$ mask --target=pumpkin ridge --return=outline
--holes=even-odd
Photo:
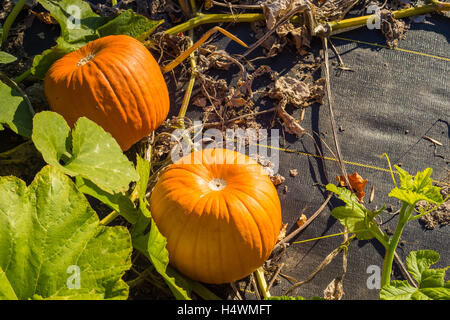
[[[127,113],[126,115],[125,109],[117,95],[112,85],[102,68],[101,69],[98,63],[99,61],[92,60],[92,62],[96,67],[99,72],[100,72],[104,79],[106,84],[108,85],[111,93],[117,102],[118,102],[117,107],[121,108],[120,109],[119,111],[122,118],[128,120]]]
[[[272,201],[272,199],[271,195],[267,194],[262,188],[257,188],[257,191],[262,193],[265,197],[266,198],[271,200],[272,204],[275,208],[279,207],[279,203],[276,203],[274,202],[275,200]],[[274,219],[273,215],[272,215],[265,210],[264,211],[269,218],[270,222],[271,220],[272,228],[273,230],[277,230],[276,232],[280,232],[277,229],[277,227],[279,227]],[[259,203],[257,198],[252,194],[253,195],[248,195],[250,197],[254,200]],[[238,188],[235,188],[239,191],[247,195],[244,191],[243,191]],[[255,184],[255,187],[259,185],[260,184]],[[266,207],[263,208],[266,209]]]
[[[72,84],[72,89],[69,94],[71,98],[70,101],[70,105],[78,111],[81,109],[85,114],[86,108],[89,108],[89,96],[85,94],[83,95],[77,95],[76,93],[80,87],[81,88],[87,90],[94,100],[98,101],[97,95],[94,88],[92,86],[86,85],[86,81],[84,80],[84,76],[81,70],[77,69],[71,73],[71,78],[69,83]],[[84,72],[89,72],[93,74],[92,66],[85,68]],[[99,106],[99,110],[100,110],[106,118],[107,115],[106,110]],[[78,119],[73,119],[71,126],[73,126]],[[84,115],[91,120],[91,115]],[[73,104],[78,101],[82,103],[79,104]]]
[[[259,222],[255,217],[253,213],[250,209],[246,203],[247,202],[237,195],[239,194],[234,193],[235,198],[239,200],[239,202],[243,205],[256,226],[256,228],[258,231],[260,241],[261,245],[260,252],[259,251],[260,256],[264,256],[265,254],[267,244],[265,243],[265,239],[262,233],[261,226]],[[265,208],[260,205],[259,205],[258,201],[254,200],[263,210],[266,214],[267,216],[267,212],[265,210]]]
[[[202,244],[206,249],[206,253],[208,257],[206,264],[205,262],[207,276],[209,279],[213,278],[214,271],[214,267],[211,262],[214,260],[210,258],[212,253],[214,256],[214,250],[218,250],[219,254],[218,256],[220,261],[220,265],[223,265],[222,256],[222,249],[221,238],[220,234],[222,234],[222,229],[219,224],[219,241],[216,242],[219,244],[218,248],[213,248],[206,244],[210,243],[214,243],[214,238],[218,235],[214,232],[214,228],[205,228],[207,242]],[[214,197],[209,197],[209,201],[214,198],[217,200],[220,198]],[[203,269],[200,263],[198,271]],[[212,211],[211,204],[208,211]],[[199,262],[203,262],[203,259],[199,259]],[[199,223],[200,226],[204,224]],[[217,223],[217,219],[215,222]]]
[[[234,246],[237,257],[237,261],[239,261],[239,271],[244,270],[245,270],[245,266],[243,264],[242,255],[241,250],[240,252],[241,247],[239,244],[241,240],[240,237],[239,239],[240,235],[239,233],[233,233],[233,236],[231,237],[234,242]],[[234,225],[236,225],[235,218],[229,213],[231,212],[229,206],[230,205],[226,199],[224,199],[224,201],[228,216]]]
[[[134,98],[136,103],[136,107],[139,108],[144,105],[149,106],[149,105],[154,106],[155,104],[153,99],[153,95],[149,94],[145,95],[139,83],[136,79],[134,75],[129,68],[128,63],[121,64],[128,72],[129,76],[128,81],[130,78],[134,82],[135,86],[139,92],[141,97],[140,102],[136,101],[136,98],[134,94],[134,90],[131,90],[131,94]],[[157,121],[161,118],[157,115],[155,115],[154,109],[160,109],[158,108],[146,108],[146,111],[154,113],[149,117],[148,113],[144,113],[146,118],[144,122],[140,112],[137,112],[138,117],[139,116],[141,124],[144,123],[150,124],[150,128],[156,129],[157,125]],[[142,69],[144,71],[146,67],[142,68],[142,64],[139,63]],[[143,126],[141,125],[141,131]],[[146,100],[149,99],[150,101]],[[149,83],[146,84],[149,85]],[[140,58],[139,61],[140,63]],[[128,87],[128,82],[127,85]]]
[[[158,122],[165,118],[162,108],[148,108],[148,111],[153,113],[153,117],[149,117],[148,122],[152,124],[152,128],[156,128],[159,125]],[[146,74],[145,81],[147,85],[151,87],[152,91],[160,93],[162,89],[163,91],[162,85],[158,85],[157,81],[154,79],[150,79],[148,74]],[[162,94],[158,94],[156,95],[144,95],[144,98],[148,98],[154,103],[148,105],[154,106],[155,104],[154,102],[157,102],[157,105],[165,105],[165,101],[162,100]],[[139,60],[139,63],[143,69],[144,68],[149,67],[141,64],[141,60]],[[157,67],[159,68],[159,64]],[[152,122],[152,118],[154,121]],[[170,105],[169,108],[170,110]]]
[[[227,194],[226,201],[227,207],[230,214],[230,220],[233,220],[234,225],[238,225],[238,221],[245,226],[244,230],[246,231],[251,230],[253,226],[252,225],[251,221],[245,218],[237,219],[231,213],[236,211],[229,207],[231,204],[231,202],[235,202],[238,199],[240,204],[242,202],[235,196],[234,192],[231,192]],[[254,243],[252,241],[251,246],[254,247]],[[254,226],[258,226],[255,222]],[[245,216],[252,216],[249,214]],[[232,201],[230,201],[230,198],[232,198]],[[239,213],[242,213],[241,209]],[[246,207],[244,208],[248,210]]]
[[[174,245],[172,252],[173,256],[176,257],[177,255],[177,250],[182,243],[180,241],[180,237],[182,237],[185,233],[184,229],[185,230],[189,223],[190,222],[192,221],[194,216],[193,212],[199,204],[202,201],[196,201],[195,205],[192,207],[190,211],[186,213],[187,218],[183,221],[183,227],[184,225],[183,231],[178,233],[174,239],[173,241]],[[180,207],[179,203],[175,202],[176,206]]]

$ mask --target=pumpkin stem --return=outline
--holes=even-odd
[[[95,54],[94,53],[90,53],[78,61],[77,66],[79,67],[84,65],[90,61],[95,58]]]
[[[215,179],[210,180],[209,184],[208,184],[211,190],[215,191],[219,191],[225,188],[226,186],[226,181],[222,180],[224,179],[217,178],[213,178]]]

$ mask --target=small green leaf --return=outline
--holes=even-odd
[[[148,206],[148,202],[145,197],[146,190],[149,176],[150,164],[138,155],[137,158],[137,167],[136,169],[140,176],[139,181],[137,186],[139,195],[141,215],[134,227],[132,231],[133,246],[147,257],[155,268],[155,269],[163,278],[169,287],[175,298],[183,300],[190,299],[189,294],[191,288],[181,287],[189,282],[182,280],[181,275],[174,273],[170,277],[167,272],[167,267],[169,263],[169,254],[166,248],[167,240],[160,232],[156,224],[152,218]],[[150,231],[144,235],[144,230],[150,225]]]
[[[389,284],[383,287],[380,291],[380,300],[410,300],[412,296],[416,291],[417,289],[411,286],[406,280],[402,281],[394,280]]]
[[[65,55],[71,51],[55,46],[46,50],[39,55],[34,57],[31,69],[31,73],[36,77],[40,79],[44,79],[47,71],[55,61],[61,58]]]
[[[32,132],[32,120],[33,116],[27,103],[24,99],[21,94],[4,83],[0,80],[0,99],[1,103],[0,112],[0,131],[2,128],[1,124],[7,125],[10,129],[16,133],[26,137],[30,137]]]
[[[147,202],[145,197],[148,185],[148,181],[150,176],[150,163],[142,158],[138,155],[137,154],[136,163],[136,170],[139,176],[139,180],[136,187],[138,191],[138,195],[139,199],[143,202]]]
[[[345,202],[345,206],[337,207],[332,210],[331,214],[343,225],[347,228],[349,232],[354,233],[359,240],[369,240],[376,236],[381,242],[386,236],[381,232],[376,224],[373,220],[374,218],[379,212],[374,213],[367,209],[359,202],[357,197],[349,190],[345,188],[337,186],[333,184],[327,184],[326,189],[338,195],[339,199]]]
[[[14,56],[6,52],[2,51],[0,51],[0,64],[6,64],[11,63],[17,60],[18,59]]]
[[[440,269],[429,269],[430,266],[438,262],[440,257],[438,253],[431,250],[412,251],[407,258],[407,262],[408,270],[417,281],[418,285],[418,288],[413,287],[406,281],[393,281],[389,284],[383,287],[380,292],[380,299],[387,300],[450,300],[450,286],[444,282],[445,277],[445,273],[448,268]]]
[[[438,262],[440,258],[440,254],[432,250],[421,250],[417,251],[413,251],[408,255],[407,260],[406,258],[409,273],[413,276],[415,280],[419,283],[422,281],[422,273],[432,265]]]
[[[36,147],[41,153],[46,162],[58,168],[68,175],[75,176],[80,176],[89,180],[102,189],[110,193],[119,193],[128,190],[130,182],[138,180],[138,176],[132,164],[123,153],[120,147],[112,136],[91,120],[81,117],[75,124],[72,132],[62,116],[54,112],[44,111],[35,115],[32,139]]]
[[[148,19],[144,16],[138,14],[130,9],[123,12],[118,16],[103,25],[97,29],[97,31],[100,37],[111,35],[128,35],[135,38],[140,41],[144,41],[146,37],[153,33],[156,28],[164,22],[164,20],[153,21]]]
[[[394,197],[413,206],[419,201],[424,200],[431,203],[437,204],[442,202],[443,198],[440,192],[440,188],[432,185],[433,180],[431,178],[432,168],[428,168],[423,171],[417,173],[414,179],[412,177],[409,173],[397,166],[395,166],[399,174],[401,182],[401,188],[396,187],[389,192],[389,197]]]
[[[428,269],[423,271],[421,275],[421,279],[419,287],[420,288],[444,287],[444,281],[445,275],[447,268],[443,268],[445,269]]]
[[[132,250],[129,231],[123,227],[107,227],[100,225],[97,215],[83,195],[76,188],[73,182],[59,170],[47,165],[37,175],[28,188],[22,180],[12,176],[0,178],[0,246],[1,250],[0,263],[0,296],[14,298],[11,289],[19,300],[28,299],[126,299],[128,295],[128,287],[121,278],[131,265],[131,254]]]

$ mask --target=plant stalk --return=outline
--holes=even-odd
[[[393,236],[389,243],[389,245],[386,250],[383,266],[381,282],[381,288],[390,283],[390,278],[392,270],[392,266],[396,249],[398,245],[401,235],[406,224],[413,210],[414,209],[404,202],[400,211],[398,225],[397,223],[396,229]]]
[[[189,57],[189,58],[191,66],[192,69],[191,74],[186,90],[178,116],[179,118],[183,119],[185,117],[189,103],[195,83],[196,77],[196,72],[197,68],[195,56],[194,52],[193,51]],[[190,30],[190,46],[192,46],[193,42],[194,35],[193,34],[193,30]],[[182,119],[182,127],[184,128],[184,122]]]
[[[14,82],[19,83],[26,79],[27,77],[31,75],[31,69],[32,68],[28,69],[24,72],[18,76],[14,79]]]
[[[3,26],[3,32],[1,42],[2,45],[6,41],[11,27],[13,23],[25,4],[27,0],[19,0],[13,8],[11,12],[8,16]]]
[[[264,275],[264,269],[261,267],[258,268],[258,269],[254,271],[254,273],[256,280],[258,288],[263,298],[263,299],[267,299],[272,296],[271,295],[269,291],[267,289],[267,284]]]
[[[392,13],[396,19],[399,19],[417,15],[422,15],[428,13],[439,11],[450,11],[450,3],[446,3],[437,1],[430,4],[404,9],[397,10],[392,12]],[[331,34],[335,31],[349,29],[366,25],[368,20],[373,18],[376,15],[367,15],[365,16],[357,17],[353,18],[345,19],[338,21],[327,22],[327,25],[330,29]]]
[[[253,22],[258,21],[266,19],[263,14],[250,13],[248,14],[241,14],[237,15],[229,14],[199,14],[195,17],[185,22],[171,28],[165,31],[165,33],[172,34],[176,34],[190,30],[204,24],[218,23],[231,22],[243,23],[244,22]]]

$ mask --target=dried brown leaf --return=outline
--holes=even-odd
[[[363,201],[365,194],[364,190],[365,186],[368,181],[367,179],[363,179],[356,171],[352,175],[348,175],[348,179],[351,187],[355,192],[356,195],[360,201]],[[341,187],[347,186],[344,176],[339,176],[335,178],[339,183]]]
[[[295,134],[298,137],[303,135],[306,131],[303,127],[300,126],[300,125],[295,118],[294,118],[283,109],[285,108],[279,107],[278,110],[278,114],[283,123],[283,127],[284,127],[286,132],[291,134]]]
[[[297,221],[296,223],[298,227],[300,227],[306,223],[307,219],[306,215],[305,214],[301,214],[301,215]]]
[[[343,287],[343,282],[341,277],[339,277],[334,279],[330,282],[326,288],[323,293],[325,299],[328,300],[341,300],[344,294]]]

